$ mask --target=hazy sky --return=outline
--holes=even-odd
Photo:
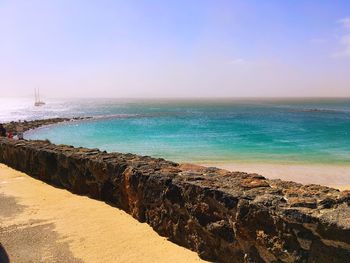
[[[156,1],[150,0],[99,1],[77,0],[22,0],[0,0],[0,96],[32,95],[34,88],[39,87],[44,97],[155,97],[214,96],[218,97],[267,96],[350,96],[350,0],[343,0],[265,0],[191,0]]]

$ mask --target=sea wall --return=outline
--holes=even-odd
[[[9,132],[10,132],[14,135],[16,135],[19,130],[22,130],[24,132],[33,129],[38,128],[42,126],[54,124],[62,122],[73,121],[77,121],[82,120],[89,119],[92,117],[77,117],[73,118],[53,118],[36,120],[26,121],[28,120],[20,121],[11,121],[13,122],[4,123],[4,127],[8,133]]]
[[[269,180],[259,175],[228,171],[215,168],[208,168],[192,165],[182,165],[162,159],[128,154],[102,152],[97,149],[76,148],[65,145],[55,145],[45,141],[18,141],[0,138],[0,162],[53,185],[67,189],[74,193],[88,196],[109,203],[126,211],[141,222],[146,222],[157,232],[174,242],[197,252],[202,258],[221,262],[349,262],[350,254],[350,192],[345,191],[341,192],[331,188],[315,185],[305,185],[277,180]]]

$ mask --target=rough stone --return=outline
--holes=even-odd
[[[8,123],[4,123],[4,128],[5,128],[7,132],[11,132],[14,135],[18,134],[17,133],[18,129],[20,129],[24,132],[33,129],[46,125],[56,124],[57,123],[71,121],[79,121],[89,119],[92,117],[75,117],[73,118],[53,118],[36,120],[26,121],[27,120],[21,121],[17,121],[19,122],[12,121]]]

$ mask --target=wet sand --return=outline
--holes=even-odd
[[[212,166],[217,167],[231,171],[239,171],[259,174],[271,179],[279,179],[289,181],[293,181],[304,184],[319,184],[343,190],[350,190],[350,165],[332,165],[310,164],[286,164],[252,163],[240,163],[206,163],[201,165],[208,166]]]
[[[168,241],[153,231],[149,225],[139,222],[121,210],[110,206],[102,202],[85,197],[72,194],[65,190],[56,188],[30,177],[23,173],[14,170],[0,163],[0,260],[6,262],[6,258],[15,263],[20,262],[204,262],[193,252]]]

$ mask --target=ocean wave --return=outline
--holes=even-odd
[[[150,114],[114,114],[100,115],[96,115],[92,116],[92,119],[98,119],[96,120],[105,119],[118,119],[135,118],[152,118],[164,116],[168,116],[170,114],[160,113],[154,113]]]
[[[289,111],[296,112],[302,112],[325,113],[349,113],[350,111],[348,110],[331,109],[317,108],[307,108],[297,109],[293,108],[295,109],[288,109]]]

